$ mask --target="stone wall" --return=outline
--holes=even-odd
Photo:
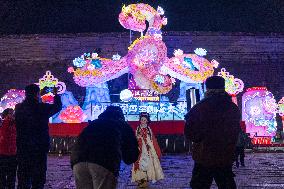
[[[73,92],[76,98],[85,95],[85,89],[78,86],[73,82],[72,75],[67,72],[67,67],[72,64],[72,60],[85,52],[89,52],[97,48],[101,49],[100,56],[110,58],[117,53],[123,56],[127,53],[127,48],[129,45],[129,33],[94,33],[72,34],[52,34],[30,35],[16,35],[0,36],[0,97],[9,89],[12,88],[23,89],[25,85],[36,82],[44,75],[46,70],[51,70],[55,77],[66,83],[68,90]],[[174,49],[180,48],[186,53],[193,53],[194,49],[200,47],[204,48],[208,51],[207,59],[216,59],[220,64],[220,68],[225,67],[227,71],[244,81],[246,88],[254,86],[266,86],[276,97],[278,101],[284,94],[284,34],[263,34],[241,33],[203,32],[168,32],[164,34],[164,40],[168,48],[168,56],[172,58]],[[119,86],[115,84],[121,82],[112,81],[110,92],[115,91],[124,86]],[[128,77],[123,77],[126,83]],[[133,35],[132,41],[136,38]]]

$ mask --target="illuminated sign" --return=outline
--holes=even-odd
[[[92,105],[92,114],[94,119],[105,110],[108,106],[112,105],[114,106],[118,106],[122,109],[124,114],[130,116],[134,116],[138,115],[142,112],[146,112],[150,114],[151,115],[159,115],[159,119],[160,118],[164,120],[173,120],[173,115],[175,120],[183,120],[184,116],[187,112],[187,105],[186,101],[182,101],[175,104],[167,102],[158,103],[156,102],[147,102],[133,103],[135,104],[129,103],[97,103]]]
[[[133,95],[133,99],[134,98],[141,101],[159,101],[160,99],[159,94],[155,91],[153,91],[145,89],[130,89]]]

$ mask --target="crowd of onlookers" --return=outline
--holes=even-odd
[[[154,134],[149,126],[151,122],[149,114],[145,112],[140,114],[140,123],[134,131],[125,120],[122,109],[115,106],[109,106],[96,120],[90,121],[87,127],[83,129],[72,149],[71,164],[77,189],[111,189],[116,187],[121,160],[132,166],[131,182],[136,182],[139,188],[147,188],[148,182],[155,182],[164,178],[164,174],[160,163],[162,154]],[[233,103],[230,96],[225,91],[225,80],[221,77],[213,76],[206,80],[206,91],[205,98],[192,107],[185,117],[184,136],[192,143],[191,150],[194,163],[190,185],[192,189],[206,189],[210,187],[214,179],[218,187],[222,189],[233,189],[237,187],[234,178],[234,174],[232,170],[233,162],[236,161],[236,166],[239,166],[238,156],[241,166],[245,166],[244,161],[244,151],[246,140],[246,134],[241,130],[240,123],[241,115],[238,106]],[[56,94],[56,89],[54,89],[55,96],[53,104],[40,103],[40,88],[33,83],[25,88],[26,99],[21,103],[16,105],[15,110],[10,109],[3,110],[0,130],[0,189],[14,189],[17,175],[17,189],[43,189],[46,180],[47,158],[50,142],[48,127],[48,118],[61,110],[62,106],[60,96]]]

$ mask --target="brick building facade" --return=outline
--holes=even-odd
[[[72,60],[85,52],[90,52],[97,48],[101,49],[100,56],[110,58],[117,53],[123,56],[127,53],[127,49],[130,40],[129,33],[126,32],[122,33],[93,33],[71,34],[51,34],[29,35],[10,35],[0,36],[0,95],[1,97],[9,89],[14,88],[19,89],[23,89],[25,85],[37,82],[39,78],[43,76],[46,70],[50,70],[59,80],[65,82],[68,90],[73,92],[76,97],[84,96],[85,90],[74,83],[72,75],[67,72],[68,66],[72,65]],[[180,48],[186,53],[193,53],[194,49],[200,47],[204,48],[208,51],[206,56],[209,60],[216,59],[220,64],[220,68],[223,67],[236,77],[242,79],[245,84],[245,88],[256,86],[266,86],[275,96],[278,101],[284,94],[284,34],[266,34],[207,32],[165,32],[163,39],[168,48],[168,56],[172,58],[174,49]],[[111,92],[118,90],[124,86],[117,86],[115,80],[111,85]],[[127,78],[122,77],[126,84]],[[136,38],[133,35],[132,41]]]

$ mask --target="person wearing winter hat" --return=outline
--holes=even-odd
[[[234,160],[234,152],[240,130],[240,122],[241,116],[240,111],[237,106],[233,103],[229,94],[225,92],[225,81],[222,77],[216,76],[212,76],[205,81],[206,89],[205,98],[199,102],[186,114],[185,119],[186,122],[184,132],[185,137],[192,142],[192,156],[194,163],[190,185],[192,189],[201,189],[199,188],[209,189],[214,179],[219,189],[220,188],[228,188],[232,189],[236,188],[236,184],[234,180],[234,174],[232,171],[232,167]]]
[[[109,106],[103,113],[99,115],[98,119],[89,122],[89,124],[80,134],[72,150],[71,157],[71,165],[74,174],[76,186],[77,189],[84,189],[88,188],[101,189],[115,189],[117,184],[117,178],[119,174],[120,164],[122,159],[127,165],[137,161],[139,154],[138,143],[131,127],[125,120],[123,112],[121,108],[116,106]]]

